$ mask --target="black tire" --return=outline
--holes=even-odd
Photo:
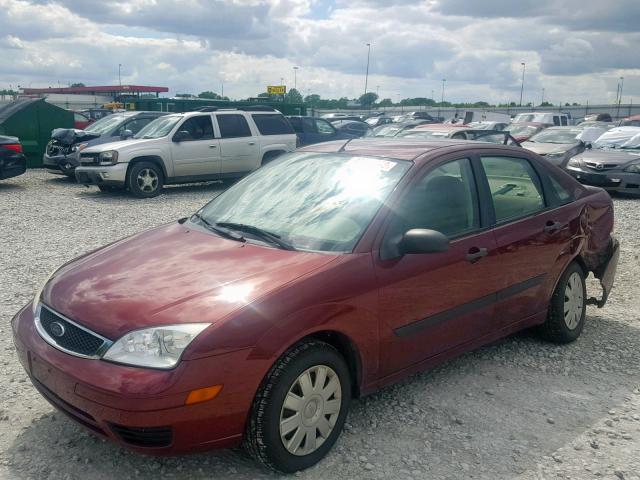
[[[255,397],[247,424],[244,446],[252,457],[270,469],[286,473],[291,473],[311,467],[323,458],[333,446],[341,432],[345,421],[351,399],[351,382],[349,369],[344,359],[334,347],[321,341],[311,340],[296,345],[286,352],[273,366],[263,381]],[[306,455],[295,455],[287,450],[280,435],[280,416],[283,409],[284,401],[290,389],[303,373],[314,366],[328,366],[336,373],[340,383],[342,403],[333,428],[317,449]]]
[[[572,262],[566,269],[559,280],[550,302],[547,318],[544,324],[540,327],[539,331],[542,337],[549,341],[556,343],[569,343],[575,341],[580,335],[584,327],[586,312],[586,293],[585,274],[581,266],[577,262]],[[575,317],[573,322],[569,319],[565,319],[565,299],[569,298],[568,296],[571,289],[568,285],[571,278],[579,280],[578,288],[582,295],[581,307],[579,308],[580,314]]]
[[[139,198],[149,198],[157,196],[161,193],[164,182],[164,176],[161,168],[154,163],[143,161],[136,163],[130,167],[127,176],[127,187],[131,194]],[[141,184],[139,177],[141,174],[145,174],[145,170],[148,175],[149,176],[144,178],[152,178],[151,185]]]

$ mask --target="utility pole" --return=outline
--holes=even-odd
[[[121,70],[122,64],[118,64],[118,71],[119,85],[121,91],[122,89],[121,74]]]
[[[544,100],[545,88],[542,88],[541,103],[541,107],[544,102]]]
[[[224,83],[221,79],[221,97],[224,97]]]
[[[366,96],[368,85],[368,77],[370,61],[371,43],[367,43],[366,46],[368,47],[367,62],[366,69],[365,82],[365,86],[364,93]]]
[[[298,66],[294,66],[293,68],[294,72],[294,89],[298,90],[297,89],[297,71],[299,68]]]
[[[619,77],[620,83],[619,94],[618,101],[617,112],[616,116],[619,118],[620,105],[621,105],[623,91],[623,87],[624,77],[620,76],[622,77]]]
[[[446,79],[443,78],[442,81],[442,85],[441,100],[441,104],[445,103],[444,102],[444,97],[445,85]]]
[[[522,68],[522,77],[521,86],[520,99],[519,106],[522,107],[523,93],[524,84],[524,80],[526,64],[523,62],[521,62]]]

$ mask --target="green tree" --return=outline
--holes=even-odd
[[[217,94],[217,93],[210,91],[204,91],[198,94],[199,99],[200,98],[209,99],[221,99],[220,95]]]
[[[73,83],[69,86],[73,88],[78,87],[83,87],[87,86],[85,84],[81,82],[76,82],[78,83]]]
[[[374,104],[378,98],[377,94],[373,92],[367,92],[359,97],[358,101],[363,107],[367,107],[367,108]]]
[[[310,94],[305,97],[304,100],[305,103],[312,107],[317,107],[321,100],[321,99],[320,95],[316,94]]]
[[[553,107],[553,104],[547,101],[545,101],[540,104],[541,107]]]
[[[382,100],[377,104],[380,107],[389,107],[393,106],[393,103],[391,99],[390,98],[386,98]]]
[[[303,103],[303,98],[299,91],[297,89],[293,88],[285,95],[285,101],[289,103]]]

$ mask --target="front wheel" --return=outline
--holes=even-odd
[[[314,340],[296,345],[283,355],[270,370],[254,400],[246,432],[245,445],[250,454],[258,461],[272,469],[286,473],[290,473],[308,468],[320,461],[332,447],[342,430],[351,399],[351,379],[346,362],[336,349],[326,343]]]
[[[579,264],[573,262],[567,268],[561,277],[551,299],[546,322],[539,328],[543,337],[550,341],[558,343],[569,343],[575,341],[580,335],[584,326],[586,314],[586,288],[584,271]]]
[[[155,163],[149,162],[140,162],[133,165],[129,170],[127,177],[127,186],[132,195],[141,198],[149,198],[154,197],[160,194],[163,186],[164,178],[162,170]]]

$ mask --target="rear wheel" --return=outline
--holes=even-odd
[[[542,336],[548,340],[558,343],[569,343],[576,340],[580,335],[583,329],[586,315],[586,288],[584,271],[579,264],[573,262],[567,268],[561,277],[555,290],[550,303],[547,319],[540,329]]]
[[[163,186],[164,178],[162,170],[154,163],[150,162],[140,162],[133,165],[129,170],[127,177],[127,186],[130,192],[135,196],[141,198],[147,198],[154,197],[160,194]]]
[[[308,468],[322,459],[332,447],[341,432],[351,400],[351,384],[349,370],[345,361],[335,348],[321,341],[311,341],[296,345],[281,357],[269,372],[255,398],[247,428],[245,445],[250,454],[257,460],[272,469],[288,473]]]

